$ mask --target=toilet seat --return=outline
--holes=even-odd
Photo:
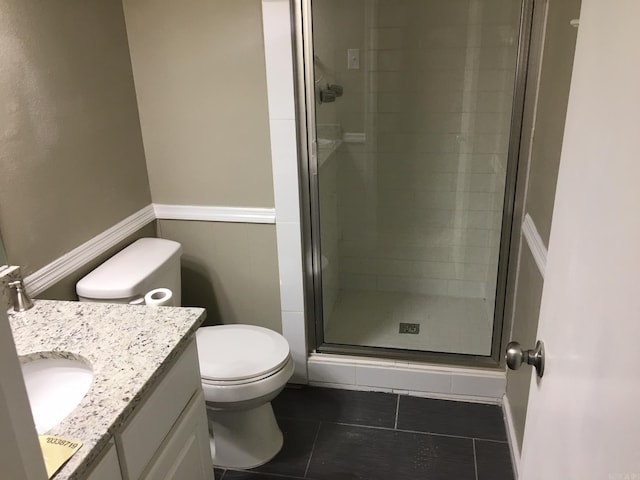
[[[249,325],[221,325],[201,328],[197,330],[196,335],[201,376],[203,384],[216,385],[236,385],[249,383],[269,377],[283,368],[290,359],[290,352],[288,343],[281,335],[271,330],[261,327]]]
[[[280,372],[282,368],[286,367],[286,361],[285,364],[280,368],[269,372],[265,374],[254,377],[248,379],[234,380],[213,380],[205,377],[201,377],[201,382],[203,385],[216,386],[230,386],[250,384],[256,382],[258,382],[274,375]]]

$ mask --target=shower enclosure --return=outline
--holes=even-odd
[[[304,54],[304,79],[305,131],[309,165],[304,165],[308,183],[308,252],[318,351],[451,361],[452,356],[472,365],[497,359],[500,341],[509,244],[531,8],[515,0],[302,0],[302,50]]]

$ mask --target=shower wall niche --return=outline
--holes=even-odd
[[[500,0],[313,0],[314,69],[317,95],[316,118],[319,147],[319,174],[324,340],[329,343],[490,355],[497,273],[519,28],[520,1]],[[344,87],[344,94],[330,103],[320,103],[320,91],[333,83]],[[419,335],[399,335],[398,323],[419,324]]]

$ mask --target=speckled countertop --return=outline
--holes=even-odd
[[[39,352],[57,352],[54,356],[66,355],[87,360],[93,369],[94,379],[89,391],[82,401],[68,417],[47,433],[83,441],[83,446],[53,478],[57,480],[81,478],[116,430],[124,423],[135,407],[189,343],[189,339],[205,318],[205,311],[200,308],[150,307],[118,304],[69,302],[37,300],[34,307],[26,312],[10,314],[10,322],[19,356],[31,356]]]

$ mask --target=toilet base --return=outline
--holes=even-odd
[[[207,412],[211,437],[210,443],[213,463],[215,467],[246,469],[256,467],[264,464],[271,460],[281,450],[283,443],[283,435],[276,421],[271,404],[269,401],[256,407],[245,410],[227,410],[208,407]]]

